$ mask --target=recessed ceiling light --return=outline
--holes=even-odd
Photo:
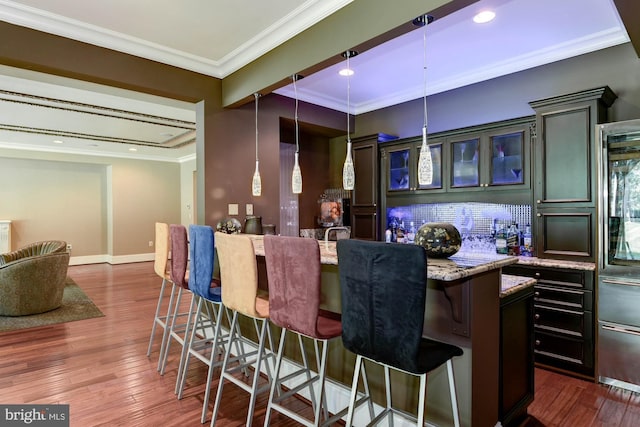
[[[344,76],[350,76],[354,74],[354,72],[352,69],[346,68],[344,68],[339,71],[339,75]]]
[[[62,140],[53,140],[53,143],[60,144],[64,143],[63,142]]]
[[[128,149],[130,150],[128,151],[135,152],[137,151],[137,148],[132,148],[134,147]]]
[[[473,21],[480,24],[482,23],[486,23],[492,21],[495,17],[495,12],[487,10],[480,12],[473,17]]]

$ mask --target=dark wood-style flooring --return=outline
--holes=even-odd
[[[110,266],[106,264],[69,267],[69,274],[102,311],[105,317],[0,334],[0,403],[70,404],[71,426],[199,426],[206,368],[194,360],[190,369],[184,399],[177,400],[174,391],[178,359],[178,346],[174,345],[165,375],[160,377],[156,369],[160,340],[156,339],[151,357],[145,356],[161,280],[154,274],[152,262]],[[640,426],[640,395],[617,389],[537,369],[535,399],[529,410],[531,418],[524,424],[528,427],[551,426]],[[245,425],[247,395],[230,384],[223,394],[221,413],[217,425],[224,427]],[[267,396],[262,396],[257,403],[254,426],[262,426]],[[274,426],[293,426],[298,424],[275,415],[272,419]],[[214,395],[208,411],[210,417]]]

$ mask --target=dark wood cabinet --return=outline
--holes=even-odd
[[[537,364],[564,372],[569,372],[584,378],[594,379],[595,354],[594,291],[594,272],[590,270],[581,270],[561,268],[517,265],[502,268],[505,273],[537,278],[534,293],[534,310],[533,315],[535,360]]]
[[[534,398],[534,364],[533,305],[534,287],[529,287],[501,298],[500,309],[500,398],[499,418],[503,426],[519,425],[526,416],[527,408]]]
[[[541,258],[553,258],[594,262],[597,250],[595,246],[597,195],[597,149],[595,139],[595,124],[607,122],[608,109],[617,97],[607,86],[532,102],[531,107],[536,111],[537,137],[533,145],[534,177],[533,194],[535,202],[533,206],[536,255]]]
[[[534,129],[535,121],[530,117],[494,123],[474,127],[456,135],[452,135],[447,138],[448,150],[451,154],[448,160],[448,191],[452,192],[467,191],[497,191],[530,188],[530,144]]]
[[[378,143],[398,138],[394,136],[380,133],[352,139],[352,155],[355,173],[355,184],[351,196],[351,237],[360,239],[379,240],[379,206],[378,202],[379,186],[379,176]]]
[[[405,139],[398,143],[386,144],[380,148],[381,169],[384,173],[381,178],[385,196],[391,196],[401,194],[416,194],[422,192],[444,192],[443,179],[443,145],[441,140],[429,138],[428,144],[431,152],[433,169],[433,179],[430,185],[420,185],[418,181],[417,169],[422,141],[422,137],[414,137]]]

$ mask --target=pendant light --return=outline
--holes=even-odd
[[[426,61],[426,31],[427,25],[433,21],[433,16],[429,15],[424,15],[413,20],[414,25],[420,26],[424,27],[423,40],[423,85],[424,89],[423,98],[423,103],[424,121],[422,131],[422,143],[418,163],[418,182],[420,186],[432,184],[433,178],[433,165],[432,156],[427,141],[427,89],[426,72],[427,68]]]
[[[298,99],[296,81],[301,77],[295,73],[292,77],[295,97],[295,112],[294,116],[295,128],[295,140],[296,144],[295,159],[292,175],[292,192],[295,194],[300,194],[302,191],[302,177],[300,168],[299,163],[299,134],[298,111],[298,106],[299,102]]]
[[[258,99],[260,95],[259,93],[254,93],[255,101],[255,148],[256,160],[255,169],[252,181],[252,196],[261,196],[261,179],[259,171],[258,146]]]
[[[344,190],[353,190],[355,183],[355,172],[351,153],[352,147],[350,136],[350,76],[352,72],[350,68],[350,58],[356,56],[358,53],[352,50],[347,50],[341,55],[346,58],[346,70],[345,74],[347,78],[347,149],[345,161],[343,167],[343,186]]]

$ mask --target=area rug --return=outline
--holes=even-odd
[[[62,304],[59,308],[45,313],[23,316],[12,317],[8,316],[0,316],[0,332],[4,332],[35,327],[105,316],[89,298],[71,278],[67,277],[63,297]]]

